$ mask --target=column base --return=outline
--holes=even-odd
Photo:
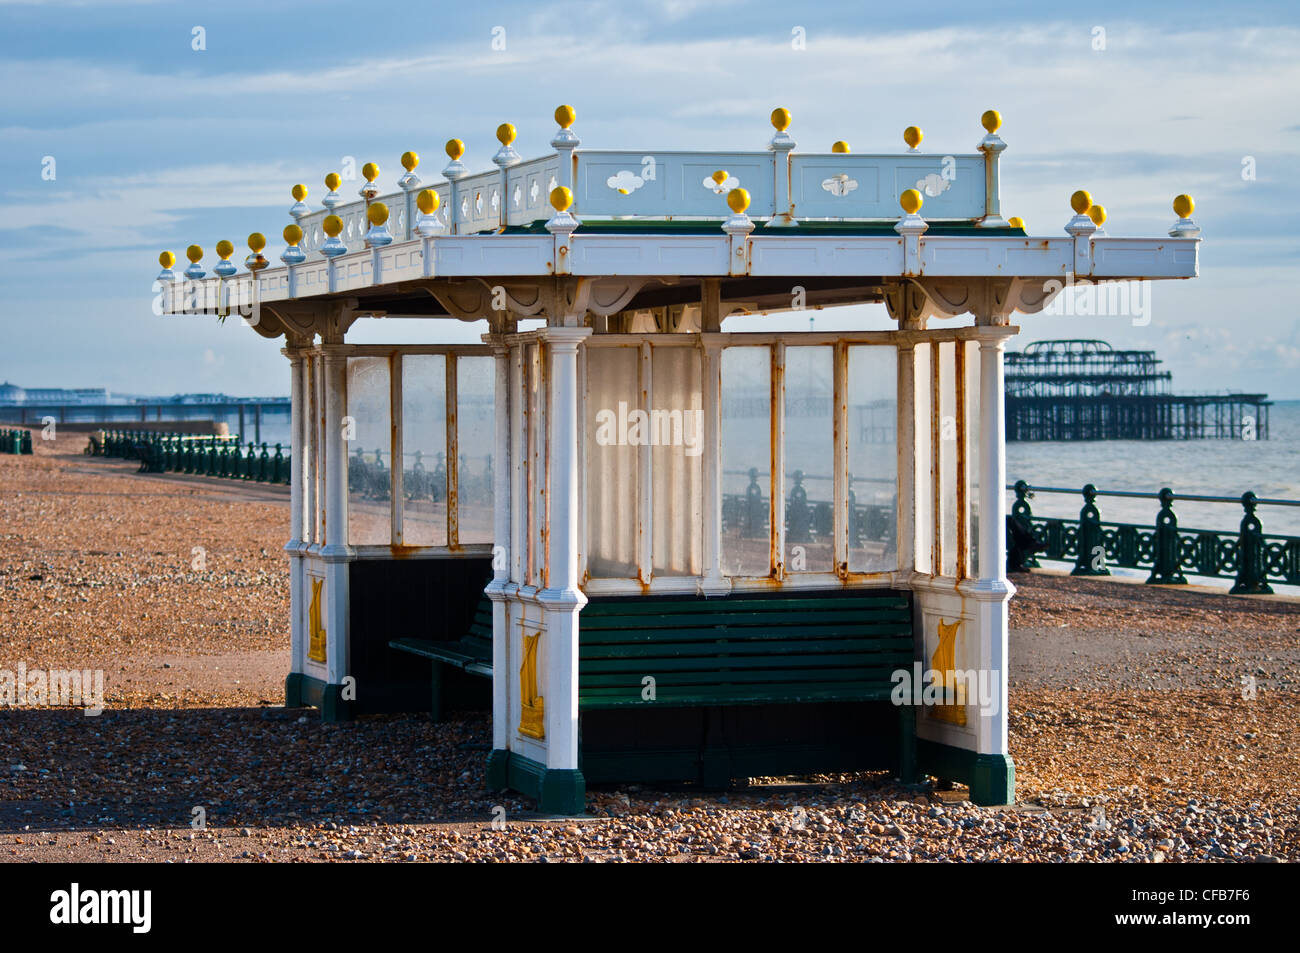
[[[314,707],[320,710],[322,721],[329,722],[351,721],[356,717],[355,702],[343,698],[343,684],[327,684],[322,680],[303,673],[291,673],[286,677],[285,688],[286,708]]]
[[[1015,774],[1013,759],[1007,754],[981,754],[974,751],[923,739],[917,739],[917,756],[920,772],[945,780],[966,784],[969,788],[971,803],[981,806],[1013,805],[1015,798]]]
[[[1009,805],[1015,802],[1015,774],[1014,763],[1009,755],[979,754],[976,759],[969,784],[971,801],[978,806]]]
[[[304,673],[291,672],[285,678],[285,708],[297,708],[304,707],[303,685]]]
[[[493,749],[490,753],[486,762],[485,779],[486,787],[491,791],[500,791],[509,787],[508,778],[508,765],[510,758],[510,753],[503,749]]]
[[[580,815],[584,813],[586,788],[584,775],[579,769],[552,769],[536,761],[502,749],[493,749],[488,758],[486,768],[486,785],[491,790],[511,789],[536,800],[538,813],[558,815]]]

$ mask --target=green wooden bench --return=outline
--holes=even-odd
[[[723,598],[671,597],[594,599],[580,612],[579,710],[590,715],[584,722],[584,770],[590,778],[638,776],[646,780],[696,777],[711,785],[725,785],[730,778],[827,770],[894,765],[905,780],[915,779],[915,709],[889,706],[895,670],[910,670],[915,659],[911,594],[892,590],[788,591],[781,593],[736,594]],[[844,726],[844,734],[833,740],[818,735],[819,722]],[[863,703],[871,703],[875,724],[894,726],[879,737],[880,728],[858,718]],[[784,723],[807,742],[781,737]],[[875,755],[856,748],[857,740],[874,742]],[[602,719],[595,749],[587,743],[597,738],[593,716]],[[685,710],[694,709],[701,716],[694,721]]]
[[[434,721],[441,720],[443,712],[442,667],[446,665],[465,671],[468,675],[492,678],[492,644],[493,636],[492,603],[485,595],[478,603],[473,620],[467,632],[460,639],[441,641],[413,638],[391,640],[388,644],[391,649],[431,660],[431,714]]]
[[[580,616],[579,707],[587,710],[634,706],[738,705],[888,699],[893,688],[890,675],[899,668],[910,669],[914,658],[911,610],[907,597],[895,594],[816,597],[806,593],[756,597],[734,596],[718,599],[615,599],[590,602]],[[653,701],[647,697],[646,677],[654,678]]]

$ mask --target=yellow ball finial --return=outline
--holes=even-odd
[[[848,143],[840,139],[833,144],[831,149],[832,153],[843,154],[847,154],[851,151]]]
[[[379,167],[374,162],[367,162],[362,168],[362,174],[368,182],[374,182],[380,173]]]
[[[202,260],[204,253],[202,247],[196,244],[192,244],[187,249],[186,254],[188,259],[192,264],[196,264]]]
[[[917,148],[923,139],[923,132],[918,126],[909,126],[904,130],[903,137],[906,144],[913,149]]]
[[[170,269],[175,263],[175,255],[170,251],[163,251],[159,256],[159,262],[164,269]]]
[[[560,186],[551,191],[549,198],[553,208],[560,212],[567,211],[572,205],[574,197],[572,192],[568,187]]]
[[[770,121],[774,128],[779,132],[786,132],[792,123],[792,116],[788,109],[782,107],[778,107],[771,112]]]
[[[725,170],[717,170],[711,176],[712,180],[719,186],[726,182],[729,177],[729,173]]]
[[[453,138],[447,141],[445,148],[447,155],[454,161],[458,160],[465,154],[465,148],[464,144],[461,140]]]
[[[303,184],[295,184],[291,190],[292,197],[297,201],[304,201],[308,194],[308,188]]]
[[[921,193],[916,189],[907,189],[901,193],[899,201],[902,209],[908,214],[915,214],[919,211],[923,204],[923,199]]]
[[[1183,194],[1177,195],[1173,201],[1173,209],[1180,219],[1184,219],[1189,218],[1195,209],[1195,203],[1192,197],[1188,194]]]
[[[301,227],[296,224],[290,224],[284,228],[282,235],[287,245],[296,245],[301,241],[303,234]]]
[[[367,208],[367,218],[371,225],[376,226],[382,226],[388,219],[389,215],[389,211],[386,205],[381,202],[374,202]]]
[[[227,240],[220,240],[216,245],[216,251],[220,259],[226,260],[234,253],[234,244]]]
[[[1103,225],[1107,218],[1107,214],[1104,206],[1094,204],[1090,206],[1087,213],[1092,222],[1099,227]]]
[[[984,112],[981,117],[981,124],[989,134],[993,134],[997,132],[1003,122],[1000,113],[996,110],[991,109]]]
[[[1027,231],[1025,224],[1022,218],[1017,216],[1014,216],[1008,219],[1008,225],[1012,227]]]
[[[424,189],[416,197],[417,206],[422,213],[427,214],[431,214],[440,207],[440,196],[434,189]]]
[[[337,215],[331,214],[322,220],[322,228],[326,235],[332,238],[337,237],[341,232],[343,228],[343,223],[341,218]]]
[[[324,182],[327,188],[332,191],[336,191],[341,184],[342,180],[340,175],[334,171],[325,176]]]
[[[734,188],[728,192],[727,199],[727,203],[730,209],[737,215],[744,213],[750,205],[750,196],[747,190],[740,188]]]
[[[517,132],[514,126],[509,123],[503,123],[496,129],[496,136],[503,146],[509,146],[516,138]]]
[[[411,172],[419,165],[420,159],[419,155],[413,151],[407,151],[402,154],[400,161],[402,166],[407,172]]]
[[[567,129],[571,127],[576,120],[576,113],[573,107],[569,105],[561,105],[555,110],[554,117],[557,124],[562,128]]]
[[[254,232],[249,235],[247,242],[249,249],[254,253],[260,253],[266,246],[266,238],[262,233]]]
[[[1078,190],[1072,194],[1070,201],[1071,206],[1075,213],[1081,215],[1086,213],[1092,204],[1092,198],[1089,192],[1085,190]]]

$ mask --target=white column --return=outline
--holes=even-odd
[[[281,350],[290,361],[291,379],[290,450],[292,471],[290,481],[291,511],[291,535],[284,548],[290,559],[291,651],[290,672],[302,672],[306,653],[306,634],[303,622],[303,569],[302,554],[306,522],[306,484],[303,461],[306,456],[307,440],[307,413],[306,360],[304,347],[291,345]]]
[[[326,458],[325,487],[325,544],[319,553],[327,565],[325,586],[326,604],[327,680],[330,685],[339,685],[348,674],[350,659],[347,633],[348,617],[348,562],[351,555],[347,540],[347,446],[344,438],[343,419],[346,413],[346,348],[341,345],[323,345],[325,407],[323,445]]]
[[[1015,590],[1005,576],[1005,432],[1003,352],[1005,338],[1009,332],[1003,328],[987,327],[980,331],[980,504],[979,553],[980,577],[972,590],[978,604],[980,634],[978,667],[993,674],[992,684],[997,698],[997,714],[978,718],[977,751],[982,754],[1006,754],[1008,749],[1007,717],[1008,601]]]
[[[494,487],[493,578],[485,590],[493,605],[493,660],[492,723],[493,749],[499,751],[507,749],[509,741],[509,679],[512,669],[509,660],[508,617],[505,591],[510,579],[511,513],[511,466],[510,433],[512,396],[510,382],[511,351],[502,335],[486,335],[485,340],[492,345],[495,361],[495,441],[493,473]]]
[[[577,354],[582,341],[593,332],[588,328],[551,327],[542,332],[551,353],[551,407],[548,415],[550,491],[549,516],[549,586],[538,595],[547,612],[545,710],[547,769],[574,770],[578,769],[578,612],[587,601],[578,584],[578,436]]]

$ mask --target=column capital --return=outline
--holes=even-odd
[[[592,328],[584,327],[547,326],[536,331],[538,338],[551,345],[555,353],[575,353],[582,342],[594,333]]]

